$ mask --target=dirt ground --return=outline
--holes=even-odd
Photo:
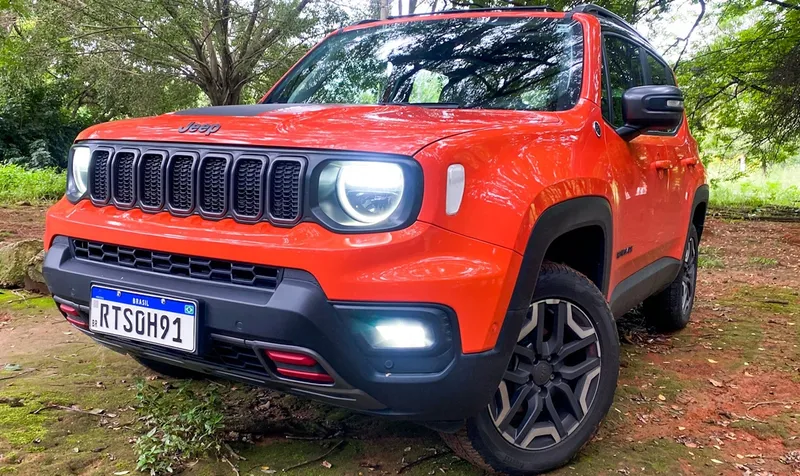
[[[620,383],[614,405],[596,437],[569,466],[555,473],[561,475],[630,474],[769,475],[800,474],[800,224],[710,220],[703,237],[698,291],[693,320],[686,330],[669,336],[646,333],[636,312],[618,323],[623,343]],[[134,381],[143,378],[168,386],[128,358],[96,346],[57,315],[49,299],[7,292],[0,293],[0,475],[136,474],[132,442],[137,438]],[[236,463],[242,475],[270,474],[324,454],[324,459],[286,473],[307,475],[428,474],[475,475],[483,474],[451,455],[433,432],[416,426],[367,417],[264,390],[207,382],[224,390],[225,405],[260,434],[229,433],[232,447],[247,460]],[[15,237],[42,232],[34,206],[0,210],[0,230],[15,231]],[[202,460],[186,469],[185,475],[236,474],[226,461]],[[406,467],[409,462],[428,456],[422,464]]]
[[[44,234],[44,223],[43,218],[47,207],[42,205],[29,205],[25,206],[13,205],[2,205],[0,208],[0,246],[8,242],[31,238],[41,239]]]

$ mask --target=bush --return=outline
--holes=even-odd
[[[20,201],[37,202],[44,202],[57,200],[64,195],[66,180],[65,173],[56,169],[50,168],[31,170],[27,170],[17,164],[0,164],[0,203],[15,203]]]

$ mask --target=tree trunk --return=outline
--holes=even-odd
[[[389,0],[379,0],[380,8],[380,19],[383,20],[387,19],[389,15]]]
[[[409,0],[409,4],[408,13],[410,14],[414,14],[416,9],[417,4],[417,0]]]

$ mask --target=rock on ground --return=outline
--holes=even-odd
[[[29,266],[34,258],[43,251],[43,242],[40,240],[31,239],[16,242],[0,247],[0,287],[7,288],[18,288],[24,286]],[[40,269],[38,274],[41,275]]]
[[[45,252],[42,248],[34,257],[30,259],[27,265],[26,274],[24,278],[24,288],[29,291],[42,294],[47,294],[49,291],[45,282],[42,270]]]

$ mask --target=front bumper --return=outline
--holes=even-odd
[[[63,236],[55,236],[46,256],[43,269],[46,281],[57,301],[76,308],[85,320],[89,309],[91,286],[95,284],[199,301],[201,312],[198,353],[186,354],[83,330],[97,341],[117,351],[188,368],[216,376],[236,379],[318,399],[336,405],[364,412],[423,421],[457,421],[473,415],[486,405],[496,389],[514,344],[513,330],[524,317],[519,312],[509,314],[494,347],[485,352],[463,353],[461,328],[464,324],[449,306],[402,303],[371,303],[330,300],[315,277],[306,271],[285,268],[274,291],[127,268],[76,258],[70,240]],[[364,348],[352,331],[350,319],[365,309],[375,313],[400,312],[436,320],[441,327],[441,341],[434,351],[421,354],[392,351],[380,352]],[[280,376],[265,354],[265,350],[289,351],[313,356],[334,380],[331,385],[305,382]]]

